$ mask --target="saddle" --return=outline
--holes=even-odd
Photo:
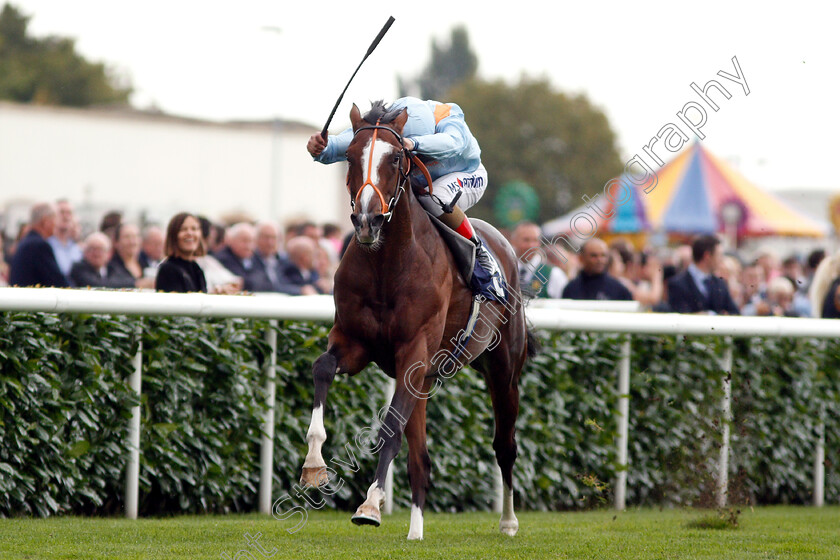
[[[432,222],[437,228],[451,252],[453,256],[460,274],[469,287],[472,280],[472,276],[475,268],[476,252],[476,246],[472,242],[453,230],[447,226],[440,220],[431,214],[427,213]]]
[[[474,243],[454,231],[433,215],[426,213],[437,228],[454,258],[458,271],[468,286],[472,286],[472,281],[475,270],[477,247]],[[458,337],[452,352],[446,361],[430,375],[434,377],[439,376],[441,371],[457,370],[463,365],[460,360],[463,353],[472,338],[477,320],[481,312],[481,303],[496,297],[487,298],[484,294],[474,293],[469,316],[465,328],[458,333]],[[507,285],[507,279],[502,268],[502,275]]]
[[[480,267],[476,268],[478,246],[447,226],[439,219],[427,212],[427,214],[440,233],[453,255],[458,270],[468,286],[472,287],[476,300],[483,299],[492,299],[504,304],[504,298],[501,298],[492,291],[486,287],[492,278]],[[432,191],[433,182],[426,166],[416,155],[412,155],[411,160],[416,165],[427,185],[429,196],[433,196]],[[496,261],[504,285],[508,284],[503,268],[499,265],[500,261],[490,247],[486,244],[484,239],[478,236],[479,241],[483,247]],[[446,213],[452,212],[452,208],[456,203],[462,192],[458,192],[452,200],[446,205],[441,204],[442,210]],[[416,192],[424,188],[415,178],[411,182],[411,188]],[[442,203],[438,198],[437,202]]]
[[[468,286],[471,286],[476,267],[476,258],[477,246],[471,241],[467,239],[447,226],[440,220],[431,214],[427,213],[431,221],[437,228],[454,258],[458,271]],[[481,240],[485,247],[492,253],[494,258],[499,262],[498,258],[482,238]],[[501,271],[505,284],[509,285],[503,269]]]

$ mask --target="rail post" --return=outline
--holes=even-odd
[[[276,383],[277,345],[277,320],[270,320],[268,329],[265,333],[265,339],[270,348],[270,354],[265,361],[264,365],[266,376],[266,401],[267,407],[263,417],[260,456],[259,512],[263,514],[270,514],[272,510],[273,455],[275,418]]]
[[[618,436],[616,441],[618,470],[616,479],[615,496],[615,509],[624,510],[626,506],[626,494],[628,459],[629,411],[631,337],[627,335],[623,337],[621,345],[618,373]]]
[[[814,461],[813,504],[816,508],[824,506],[825,487],[825,417],[826,411],[825,404],[821,404],[817,427],[817,438]]]
[[[721,362],[721,366],[724,374],[723,381],[723,388],[724,394],[722,400],[721,444],[719,457],[716,490],[716,503],[719,508],[726,507],[728,495],[728,479],[730,444],[730,425],[732,421],[731,402],[731,392],[733,357],[733,342],[731,337],[724,337],[724,350]]]
[[[129,454],[126,471],[125,492],[125,514],[128,519],[136,519],[138,515],[139,491],[140,445],[141,413],[139,403],[131,408],[131,416],[129,420],[128,433]],[[142,357],[143,351],[142,336],[143,320],[139,319],[135,331],[137,342],[137,350],[132,359],[133,370],[129,378],[129,384],[131,389],[139,399],[141,394],[142,374]]]

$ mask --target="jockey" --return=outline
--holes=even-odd
[[[487,186],[487,173],[480,159],[480,147],[466,124],[463,112],[457,104],[423,100],[412,97],[403,97],[394,102],[386,111],[408,109],[408,118],[402,133],[405,148],[417,154],[427,165],[432,180],[433,196],[426,192],[417,196],[418,200],[426,211],[436,217],[447,226],[476,245],[476,271],[473,275],[473,290],[479,293],[488,292],[501,301],[505,299],[504,281],[498,263],[477,236],[464,212],[475,204],[483,195]],[[311,135],[306,148],[316,161],[327,164],[345,160],[345,153],[353,137],[353,130],[349,128],[325,142],[319,133]]]

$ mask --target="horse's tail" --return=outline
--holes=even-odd
[[[533,329],[529,328],[526,328],[526,358],[529,360],[533,358],[542,351],[542,346],[539,341]]]

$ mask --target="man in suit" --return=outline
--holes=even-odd
[[[233,274],[242,278],[246,278],[254,266],[253,260],[256,241],[256,234],[254,226],[245,222],[241,222],[230,227],[226,233],[226,246],[215,254],[215,258]]]
[[[722,249],[719,239],[712,235],[701,235],[692,242],[692,262],[687,269],[670,279],[668,283],[668,302],[673,312],[684,313],[708,312],[716,314],[740,315],[739,310],[732,298],[726,282],[721,278],[714,275],[722,256]]]
[[[317,243],[308,236],[298,236],[288,240],[287,247],[288,261],[282,268],[282,280],[284,284],[284,292],[293,295],[311,295],[327,293],[328,291],[323,283],[319,281],[319,276],[315,266]]]
[[[569,282],[564,270],[551,265],[548,261],[548,253],[551,249],[546,247],[541,253],[541,231],[539,226],[532,222],[521,222],[513,230],[510,241],[517,256],[520,281],[520,288],[523,294],[530,297],[559,299],[565,286]]]
[[[110,237],[101,232],[93,232],[85,240],[82,259],[72,265],[70,272],[70,279],[74,286],[79,287],[118,287],[109,282],[107,265],[109,260],[111,249]]]
[[[165,234],[162,228],[156,225],[150,225],[144,229],[141,245],[141,250],[138,259],[142,268],[145,269],[152,268],[156,269],[165,257],[164,252]]]
[[[57,217],[55,230],[53,235],[47,239],[51,246],[57,262],[63,275],[68,276],[72,265],[82,259],[82,250],[75,241],[77,225],[73,207],[67,199],[61,199],[56,203]]]
[[[276,225],[270,222],[264,222],[256,225],[256,247],[253,257],[253,267],[245,278],[245,290],[255,292],[270,292],[293,293],[299,292],[299,287],[293,285],[288,282],[283,274],[283,268],[288,264],[288,260],[279,256],[279,230]]]
[[[62,273],[56,260],[54,252],[47,239],[54,234],[57,220],[57,210],[54,205],[47,203],[33,205],[30,218],[30,231],[21,241],[16,251],[11,264],[9,282],[10,286],[30,287],[34,286],[53,287],[69,287],[69,282]]]

